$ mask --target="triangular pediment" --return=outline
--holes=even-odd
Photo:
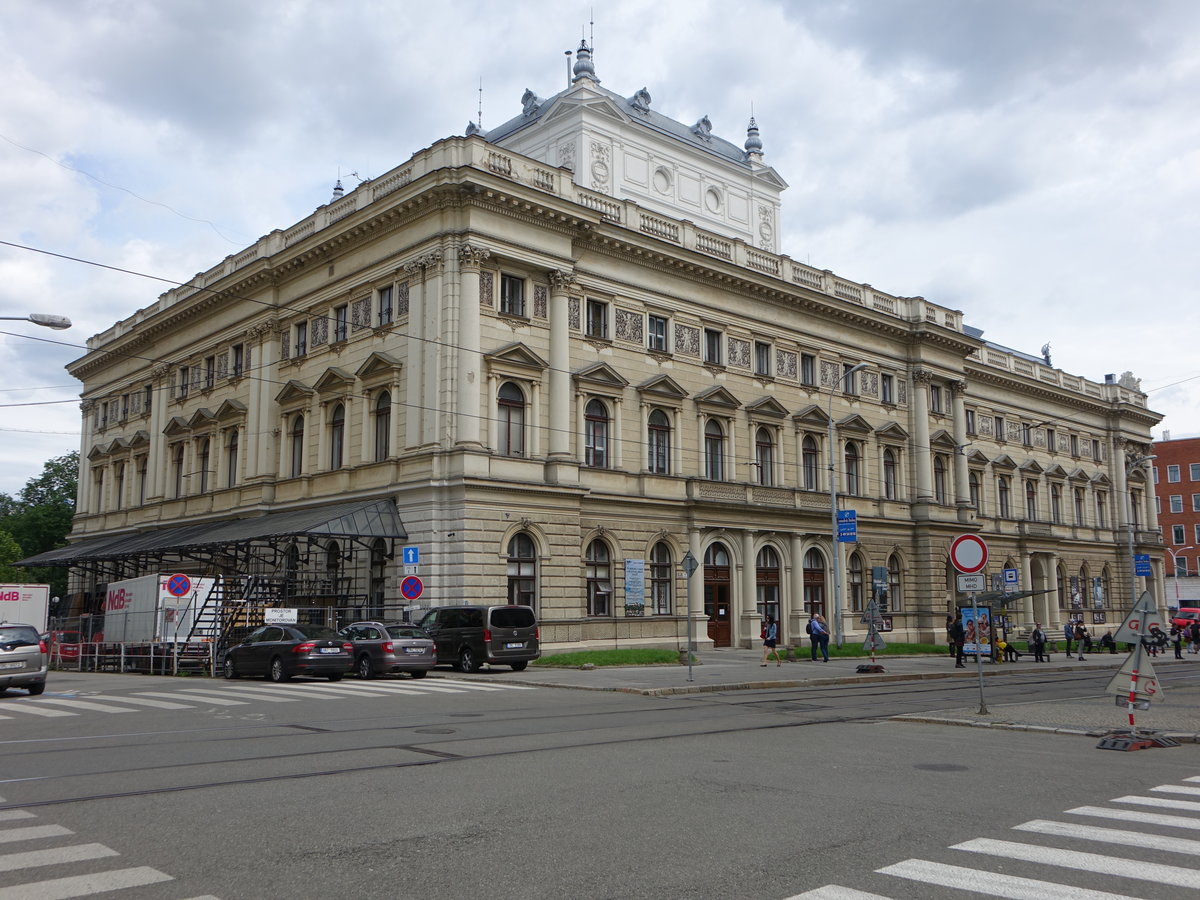
[[[858,414],[851,414],[836,423],[836,426],[839,431],[864,434],[871,432],[871,427],[865,418]]]
[[[895,441],[906,441],[910,435],[904,428],[894,421],[890,421],[875,429],[876,436],[881,439]]]
[[[1081,468],[1076,468],[1068,476],[1069,480],[1076,481],[1089,481],[1089,476],[1086,471]]]
[[[344,393],[354,385],[354,376],[339,367],[328,367],[316,381],[313,387],[319,394],[329,394]]]
[[[216,412],[216,418],[220,421],[226,421],[243,418],[247,415],[248,409],[246,404],[241,401],[234,399],[226,399],[218,408]]]
[[[574,373],[573,377],[576,382],[618,391],[630,383],[608,363],[596,363]]]
[[[779,403],[773,396],[766,395],[746,405],[747,412],[750,413],[782,419],[788,415],[786,407]]]
[[[742,405],[735,396],[725,388],[719,385],[708,389],[694,396],[694,403],[729,409],[737,409]]]
[[[1044,470],[1043,468],[1036,460],[1028,459],[1019,466],[1020,471],[1031,474],[1041,474]]]
[[[811,404],[799,410],[793,414],[793,420],[798,424],[806,424],[814,427],[819,426],[823,428],[827,427],[829,420],[828,414],[824,407],[817,404]]]
[[[485,360],[491,365],[502,364],[530,370],[543,371],[548,368],[548,363],[536,353],[520,342],[513,342],[493,352],[484,355]]]
[[[954,450],[958,446],[952,435],[944,429],[938,429],[930,435],[930,446],[948,450]]]
[[[384,374],[391,374],[401,370],[402,364],[399,360],[387,353],[377,351],[370,354],[356,372],[357,378],[366,379]]]
[[[968,462],[971,463],[981,465],[986,465],[989,461],[988,457],[981,451],[977,449],[974,449],[968,455]]]
[[[644,382],[637,386],[637,392],[644,394],[649,394],[673,400],[680,401],[687,398],[687,393],[680,385],[667,375],[659,375]]]
[[[1110,480],[1107,474],[1103,472],[1097,472],[1090,480],[1092,484],[1103,485],[1107,485],[1111,484]]]
[[[149,433],[144,430],[137,430],[128,443],[131,449],[149,445],[150,439]]]
[[[540,110],[539,120],[543,125],[566,118],[575,118],[585,113],[592,114],[623,123],[628,122],[630,118],[616,102],[604,94],[584,88],[572,91],[567,95],[547,102],[551,105],[544,111]]]
[[[276,403],[287,404],[307,401],[316,393],[314,389],[295,379],[288,381],[275,398]]]
[[[993,459],[993,467],[999,468],[1012,469],[1016,469],[1016,463],[1006,454],[1002,454]]]
[[[87,455],[87,459],[94,461],[102,459],[107,456],[107,443],[97,444],[93,446]]]
[[[1052,478],[1057,478],[1062,479],[1067,477],[1067,473],[1060,464],[1052,464],[1045,472],[1046,476]]]
[[[173,416],[163,429],[163,435],[178,435],[188,433],[189,429],[187,420],[180,416]]]
[[[200,408],[194,412],[188,421],[189,428],[201,428],[215,422],[216,418],[213,412],[208,408]]]

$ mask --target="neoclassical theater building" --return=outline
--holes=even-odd
[[[770,166],[753,118],[741,147],[716,135],[706,117],[689,126],[659,113],[645,88],[627,97],[602,86],[584,43],[566,89],[544,100],[527,90],[517,115],[497,128],[444,139],[320,207],[311,216],[267,235],[90,339],[87,353],[68,367],[84,386],[80,486],[72,544],[37,560],[71,567],[74,612],[98,612],[107,582],[163,570],[225,576],[238,603],[328,608],[332,617],[399,614],[403,606],[512,601],[536,606],[547,647],[680,646],[690,612],[700,647],[752,645],[764,611],[778,614],[787,644],[802,638],[809,611],[823,612],[848,639],[862,641],[862,608],[877,593],[896,640],[939,639],[958,598],[948,547],[964,531],[983,534],[990,551],[988,576],[1015,569],[1023,596],[1010,610],[1013,623],[1056,626],[1069,616],[1114,625],[1140,589],[1162,583],[1160,538],[1144,463],[1156,415],[1130,374],[1094,382],[984,339],[961,313],[921,297],[901,297],[789,258],[778,245],[784,179]],[[853,539],[835,542],[837,510],[857,513]],[[1130,551],[1152,555],[1153,575],[1135,576]]]

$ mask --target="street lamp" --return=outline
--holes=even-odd
[[[1179,573],[1177,555],[1187,550],[1194,549],[1193,545],[1187,545],[1176,550],[1169,547],[1164,548],[1172,555],[1172,577],[1175,583],[1176,605],[1177,609],[1179,606],[1180,593],[1179,586]],[[1184,574],[1186,577],[1187,571],[1187,564],[1185,559]]]
[[[832,404],[835,392],[831,387],[828,404],[827,415],[828,434],[827,439],[829,459],[832,550],[833,587],[832,606],[835,644],[840,650],[843,642],[842,636],[840,574],[842,563],[841,543],[838,539],[837,470],[837,453],[835,430],[832,415]],[[868,367],[868,363],[859,363],[844,371],[842,375],[843,393],[852,375]]]
[[[27,316],[16,317],[4,316],[0,316],[0,321],[27,321],[41,326],[59,330],[70,328],[72,324],[69,318],[57,315],[32,313]]]
[[[1132,603],[1135,607],[1139,599],[1137,584],[1134,538],[1134,522],[1132,500],[1132,488],[1129,481],[1133,471],[1155,459],[1156,455],[1134,455],[1126,458],[1125,462],[1126,470],[1125,498],[1128,535],[1128,563],[1130,571]]]

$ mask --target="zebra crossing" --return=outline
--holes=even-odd
[[[41,824],[35,812],[19,809],[0,809],[0,900],[56,900],[106,894],[110,896],[136,896],[132,892],[139,888],[174,881],[173,876],[152,867],[140,865],[125,866],[119,852],[103,844],[92,842],[69,843],[76,833],[57,824]],[[63,866],[75,874],[38,878],[58,866]],[[95,871],[79,873],[81,863],[91,869],[94,862]],[[189,900],[218,900],[213,896],[193,897]]]
[[[832,883],[794,896],[788,900],[886,900],[916,896],[916,885],[1022,900],[1113,900],[1163,897],[1163,886],[1182,889],[1178,896],[1200,894],[1200,839],[1186,836],[1188,832],[1200,832],[1200,776],[1192,776],[1180,783],[1155,786],[1145,794],[1116,797],[1104,805],[1077,806],[1062,812],[1067,820],[1034,819],[1012,827],[1022,839],[1043,836],[1058,840],[1051,846],[1019,840],[976,838],[951,845],[947,850],[963,852],[962,865],[923,859],[909,859],[873,870],[897,885],[885,895]],[[1105,890],[1085,888],[1071,882],[1084,872],[1116,880]],[[998,872],[972,866],[977,859],[1000,860],[1006,871]],[[1139,850],[1169,854],[1172,862],[1160,862],[1139,858]],[[1018,866],[1026,875],[1012,874]]]
[[[90,713],[113,715],[159,710],[178,710],[250,706],[256,704],[285,704],[309,700],[383,699],[394,697],[444,696],[449,694],[488,693],[538,690],[536,686],[437,678],[433,679],[376,680],[339,683],[289,682],[281,683],[206,682],[203,687],[192,683],[167,690],[149,690],[118,694],[93,693],[77,696],[53,696],[49,693],[36,697],[13,696],[0,700],[0,720],[31,717],[44,719],[70,717]]]

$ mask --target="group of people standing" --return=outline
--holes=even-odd
[[[810,638],[811,648],[811,659],[815,662],[819,651],[824,662],[828,662],[829,629],[825,619],[818,613],[812,613],[804,629]],[[769,657],[773,654],[777,665],[781,665],[782,659],[778,651],[779,632],[778,624],[773,615],[767,614],[762,629],[763,651],[761,667],[767,666]]]

